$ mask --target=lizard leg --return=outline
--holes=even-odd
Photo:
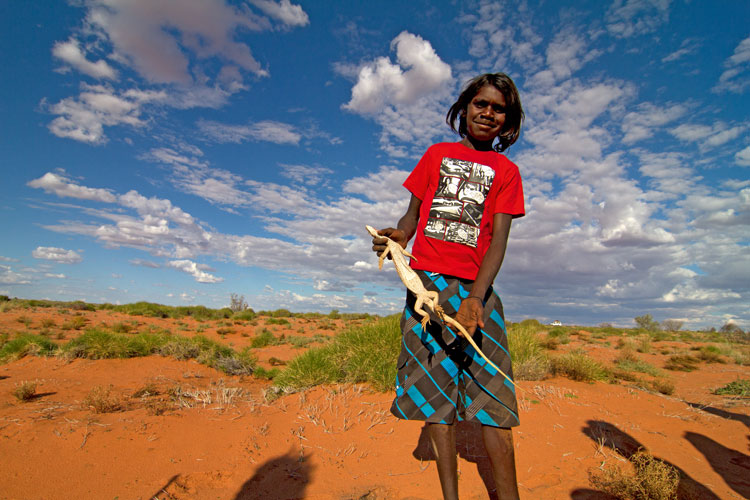
[[[422,316],[421,324],[423,329],[426,329],[428,324],[430,320],[429,315],[422,307],[425,303],[424,299],[420,296],[417,296],[414,308],[415,312]]]
[[[379,258],[379,270],[382,270],[383,264],[385,259],[390,251],[390,249],[387,245],[386,248],[383,252]]]

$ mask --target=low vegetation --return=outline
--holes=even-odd
[[[13,394],[16,399],[21,402],[26,402],[31,400],[35,398],[36,396],[37,383],[33,381],[24,381],[15,386]]]
[[[750,379],[738,379],[734,381],[714,390],[713,393],[719,395],[724,395],[746,397],[750,397]]]
[[[363,326],[347,330],[339,334],[326,345],[309,349],[289,362],[286,368],[274,378],[275,385],[283,391],[290,392],[305,389],[316,385],[343,382],[355,383],[368,382],[376,390],[383,391],[390,390],[393,386],[396,373],[396,362],[400,348],[401,334],[398,314]]]
[[[627,500],[677,500],[677,491],[680,477],[678,471],[674,467],[644,451],[639,451],[629,458],[634,468],[634,473],[625,472],[618,466],[607,469],[600,473],[596,473],[591,476],[591,481],[594,486],[618,499]]]

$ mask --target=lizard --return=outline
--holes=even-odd
[[[489,359],[481,350],[463,326],[457,321],[444,312],[438,301],[438,292],[427,290],[419,277],[406,261],[405,257],[409,257],[415,260],[418,260],[392,239],[378,234],[377,230],[371,226],[366,225],[367,232],[373,237],[386,239],[386,248],[379,257],[378,269],[382,270],[385,258],[390,255],[398,275],[404,284],[416,297],[414,311],[422,317],[421,324],[425,330],[430,320],[429,314],[421,306],[425,306],[431,310],[447,325],[455,327],[485,361],[516,387],[515,382]]]

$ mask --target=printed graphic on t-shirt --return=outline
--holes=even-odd
[[[442,161],[438,186],[433,199],[424,233],[427,237],[462,244],[476,248],[486,199],[493,181],[495,173],[492,168],[478,163],[445,157]]]

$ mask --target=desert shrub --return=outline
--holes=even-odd
[[[328,318],[332,320],[340,319],[341,318],[341,314],[340,314],[338,309],[332,309],[328,315]]]
[[[650,381],[650,385],[653,390],[666,395],[671,395],[675,392],[675,387],[673,383],[667,379],[661,378],[656,378]]]
[[[290,325],[290,323],[287,319],[283,318],[271,317],[265,320],[265,324],[270,325]]]
[[[550,337],[549,335],[545,335],[540,337],[539,342],[541,347],[548,350],[557,350],[560,345],[560,340],[556,337]]]
[[[216,333],[223,336],[223,335],[232,334],[237,333],[235,332],[237,331],[232,328],[227,327],[223,327],[216,330]]]
[[[696,370],[700,361],[699,359],[691,355],[684,354],[671,355],[666,362],[664,367],[669,370],[678,371],[684,371],[688,372]]]
[[[712,393],[719,395],[728,395],[746,397],[750,397],[750,380],[746,379],[738,379],[732,382],[731,382],[720,388],[715,389]]]
[[[292,317],[295,315],[288,310],[281,308],[283,309],[278,309],[274,311],[259,311],[258,314],[260,316],[265,316],[279,318],[285,318]]]
[[[625,473],[619,466],[605,470],[601,473],[592,474],[590,480],[595,487],[619,499],[626,500],[677,500],[677,490],[680,478],[677,469],[661,460],[654,457],[646,451],[639,451],[629,458],[635,470],[634,474]]]
[[[65,320],[61,326],[61,329],[66,330],[80,330],[89,322],[85,317],[76,315],[72,317],[66,321]]]
[[[699,359],[708,363],[726,363],[726,360],[721,356],[721,352],[719,348],[715,346],[710,345],[706,346],[702,346],[698,351],[697,356]]]
[[[672,319],[668,319],[661,322],[661,327],[664,331],[675,332],[679,331],[682,327],[684,323],[681,321]]]
[[[590,382],[609,379],[610,375],[609,371],[601,364],[584,353],[578,352],[574,352],[551,358],[551,362],[552,372],[557,375],[565,376],[573,380]]]
[[[541,324],[538,320],[531,318],[533,319],[526,319],[521,321],[518,325],[523,328],[527,328],[533,330],[535,333],[543,328]]]
[[[273,345],[277,345],[281,342],[278,338],[273,335],[273,333],[266,329],[263,329],[260,334],[259,334],[251,340],[251,347],[256,348],[261,348]]]
[[[232,317],[233,319],[247,321],[251,321],[256,318],[257,314],[251,309],[247,309],[242,311],[234,313]]]
[[[534,320],[526,320],[520,323],[514,324],[507,328],[508,345],[513,365],[513,372],[515,380],[541,380],[549,374],[549,362],[537,333],[538,321]]]
[[[62,347],[62,351],[63,355],[68,358],[104,359],[117,358],[127,358],[132,356],[127,337],[122,336],[96,329],[91,329],[82,335],[72,340]]]
[[[42,328],[48,329],[53,327],[57,325],[56,324],[54,320],[50,318],[44,318],[46,319],[42,319],[40,324]]]
[[[654,320],[651,314],[646,314],[642,316],[635,317],[634,320],[638,328],[649,331],[657,331],[660,326],[658,322]]]
[[[155,384],[150,383],[135,391],[132,396],[134,398],[144,398],[161,394]]]
[[[84,408],[92,409],[96,413],[109,413],[119,411],[122,407],[119,397],[111,394],[112,386],[107,387],[101,386],[95,386],[87,395],[82,402]]]
[[[315,342],[318,340],[312,337],[296,336],[291,336],[287,338],[287,342],[295,348],[299,349],[305,347],[311,343]]]
[[[274,380],[275,378],[281,371],[277,368],[265,369],[264,367],[258,366],[253,373],[253,377],[260,379],[267,380]]]
[[[651,337],[648,335],[642,335],[637,338],[637,343],[636,350],[641,353],[647,353],[651,352],[652,343],[651,342]]]
[[[26,402],[32,400],[36,395],[36,390],[37,386],[36,382],[30,381],[24,381],[14,387],[13,394],[16,399],[21,402]]]
[[[661,376],[661,371],[656,367],[642,360],[635,358],[618,358],[616,361],[616,366],[620,369],[626,371],[645,373],[656,377]]]
[[[113,324],[112,324],[110,328],[115,333],[127,333],[131,332],[134,328],[132,324],[123,322],[118,322]]]
[[[377,390],[384,391],[392,388],[396,373],[396,362],[400,348],[401,334],[398,315],[394,315],[379,320],[373,323],[349,329],[339,334],[330,342],[323,346],[310,349],[291,360],[286,367],[274,380],[277,387],[287,391],[299,390],[321,384],[340,382],[368,382]]]
[[[57,349],[57,345],[44,336],[28,334],[23,334],[7,342],[0,349],[0,362],[6,362],[21,358],[28,355],[52,355]]]
[[[247,310],[249,306],[245,300],[243,295],[239,295],[231,292],[230,297],[230,304],[229,308],[235,313],[241,312]]]

